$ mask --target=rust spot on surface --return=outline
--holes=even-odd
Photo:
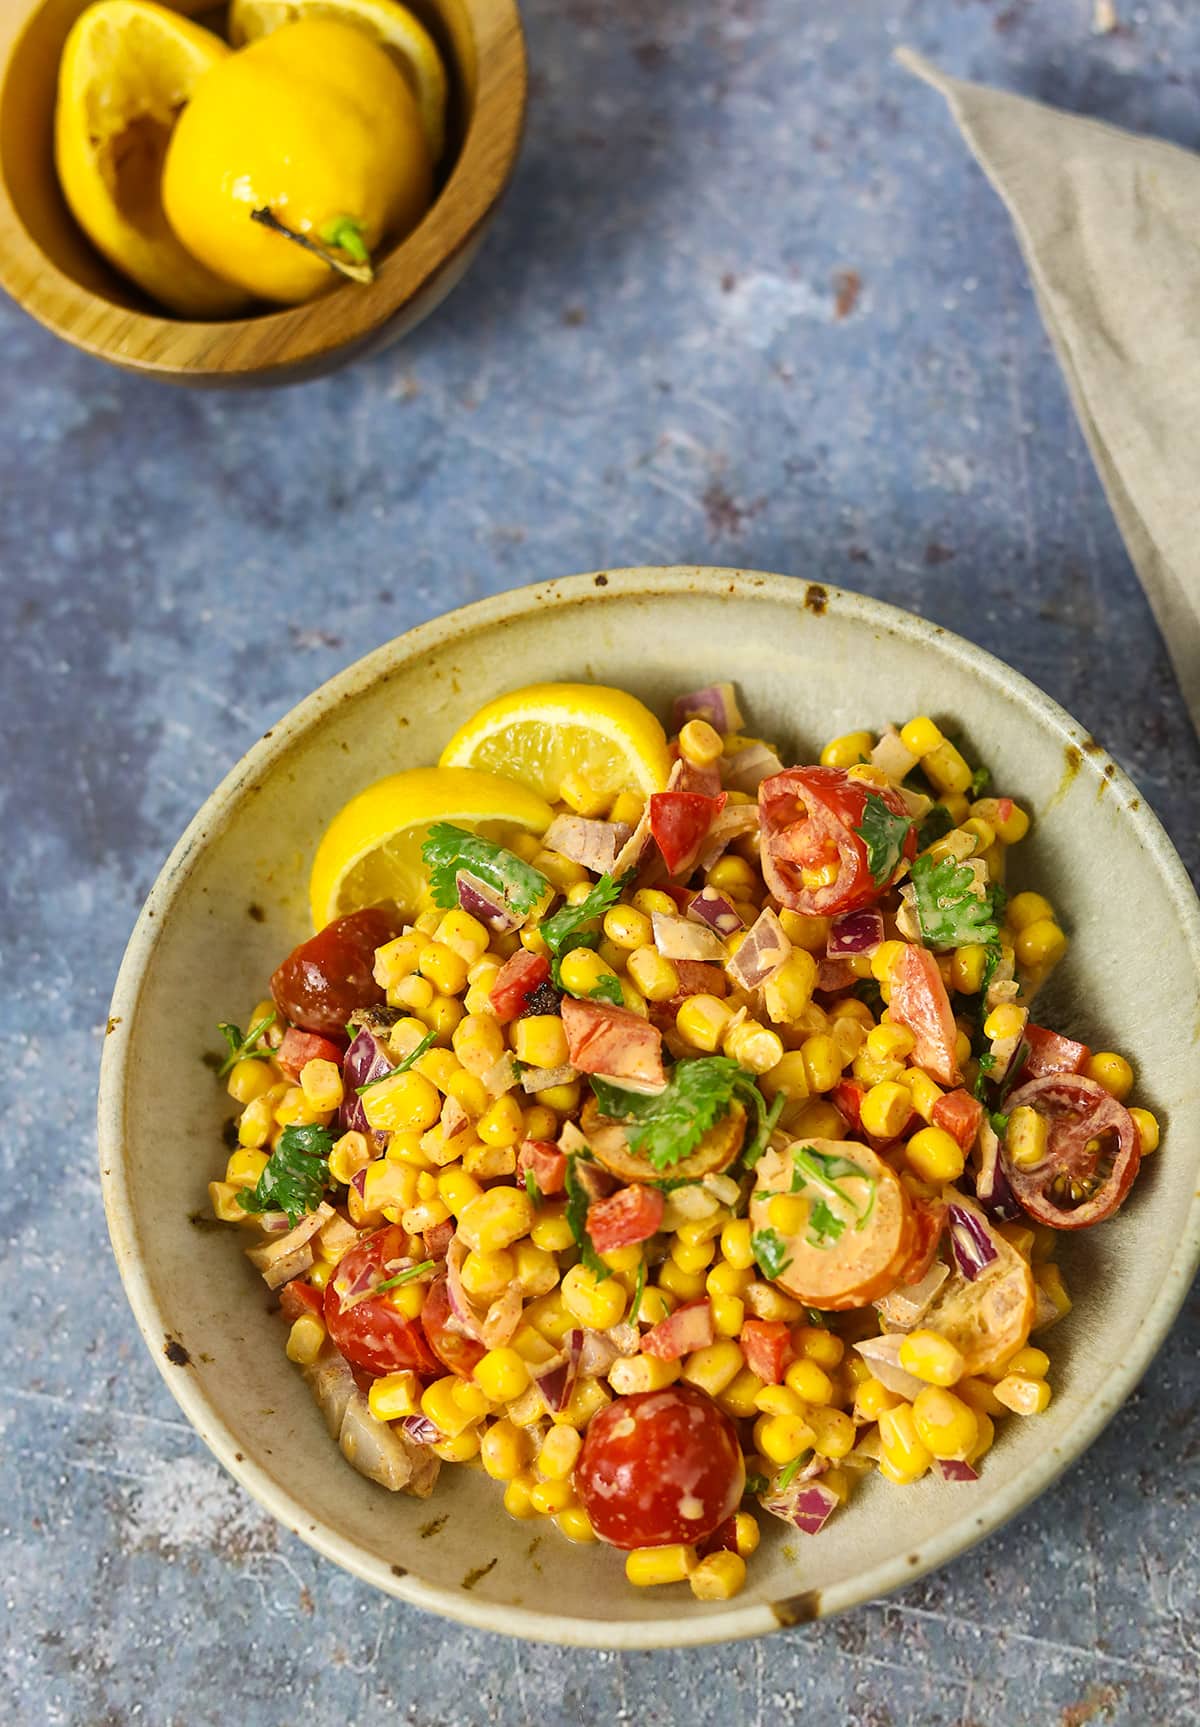
[[[1078,1702],[1065,1706],[1061,1713],[1061,1727],[1084,1727],[1099,1716],[1111,1720],[1114,1711],[1121,1699],[1122,1690],[1114,1685],[1100,1685],[1090,1685],[1084,1695]]]
[[[189,1213],[189,1221],[191,1225],[201,1232],[212,1232],[224,1230],[224,1226],[215,1217],[203,1212]]]
[[[121,1016],[110,1017],[106,1021],[105,1037],[111,1035],[122,1022]]]
[[[598,573],[594,578],[594,586],[598,588],[605,588],[608,584],[608,576],[604,573]]]
[[[448,1514],[443,1514],[432,1519],[420,1527],[419,1534],[421,1539],[428,1539],[438,1534],[444,1527],[448,1520]]]
[[[474,1568],[465,1574],[461,1586],[465,1592],[471,1590],[491,1572],[498,1562],[498,1558],[494,1558],[483,1566]]]
[[[833,279],[835,320],[842,321],[849,317],[855,310],[861,293],[862,281],[858,272],[853,269],[846,269],[835,272]]]
[[[1083,741],[1081,746],[1084,753],[1089,754],[1099,754],[1103,753],[1103,747],[1093,736],[1088,736]]]
[[[1132,810],[1138,810],[1141,806],[1141,802],[1140,798],[1136,797],[1131,800],[1129,808]]]
[[[181,1342],[168,1335],[165,1340],[163,1353],[172,1364],[181,1367],[188,1367],[191,1363],[191,1358],[189,1352]]]
[[[779,1602],[770,1603],[770,1609],[780,1627],[790,1627],[815,1621],[820,1617],[820,1593],[816,1590],[809,1590]]]
[[[236,1462],[244,1462],[244,1454],[239,1451],[234,1454]]]
[[[828,590],[820,584],[810,583],[806,589],[803,604],[806,609],[816,615],[822,615],[827,610],[828,602]]]
[[[390,1566],[391,1574],[399,1578],[402,1578],[408,1575],[407,1568],[395,1563]]]
[[[262,906],[255,902],[251,902],[247,907],[247,916],[253,921],[257,923],[262,923],[265,919],[265,912]]]

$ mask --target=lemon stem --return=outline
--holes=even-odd
[[[320,231],[320,237],[329,243],[323,246],[308,235],[289,228],[267,206],[250,211],[251,219],[317,256],[329,267],[349,279],[362,284],[374,281],[374,274],[361,233],[362,224],[349,217],[337,218]],[[350,254],[350,261],[338,256],[329,246],[335,246]]]

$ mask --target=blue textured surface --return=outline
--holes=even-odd
[[[408,345],[332,379],[288,392],[223,398],[176,393],[99,368],[1,305],[0,526],[4,864],[0,880],[9,1092],[4,1139],[1,1587],[7,1718],[23,1723],[472,1723],[816,1721],[870,1727],[1023,1727],[1183,1723],[1200,1709],[1200,1559],[1195,1522],[1200,1316],[1195,1296],[1137,1396],[1057,1489],[982,1549],[879,1606],[753,1645],[674,1656],[579,1655],[469,1634],[371,1594],[271,1525],[221,1472],[182,1421],[136,1335],[107,1248],[93,1159],[93,1084],[108,993],[139,903],[183,824],[241,751],[312,686],[381,640],[451,605],[522,582],[604,565],[684,561],[739,564],[846,583],[919,610],[1001,654],[1062,701],[1122,760],[1164,819],[1193,873],[1200,864],[1200,760],[1164,652],[1077,432],[1005,218],[934,96],[891,66],[891,46],[906,40],[948,67],[1191,144],[1200,134],[1196,8],[1118,0],[1122,32],[1092,36],[1092,0],[829,4],[815,0],[535,0],[526,8],[534,79],[530,131],[517,181],[474,273]]]

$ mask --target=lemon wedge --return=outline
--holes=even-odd
[[[550,683],[529,686],[491,701],[457,732],[441,754],[442,767],[475,768],[510,777],[552,802],[559,799],[564,778],[574,773],[583,777],[600,797],[614,796],[623,789],[635,789],[644,796],[664,788],[670,768],[665,731],[653,713],[631,694],[608,686],[577,683]]]
[[[288,22],[315,17],[333,19],[359,27],[388,50],[409,85],[416,100],[433,163],[438,162],[445,148],[447,80],[443,62],[432,36],[412,13],[394,0],[233,0],[229,13],[230,40],[237,47],[269,34]]]
[[[150,0],[99,0],[80,15],[67,37],[60,64],[55,122],[56,167],[70,211],[98,250],[116,267],[167,308],[183,316],[204,319],[229,316],[248,304],[242,291],[209,272],[181,244],[167,222],[161,199],[162,166],[176,118],[203,74],[229,54],[227,46],[213,33]]]
[[[402,772],[376,781],[342,807],[322,836],[310,876],[310,898],[314,927],[319,930],[336,917],[389,898],[411,913],[418,907],[426,878],[420,847],[431,825],[445,820],[501,841],[514,830],[543,833],[554,815],[548,804],[528,788],[490,774],[466,769],[440,767]]]

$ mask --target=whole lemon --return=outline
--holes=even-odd
[[[432,171],[428,143],[415,100],[404,78],[382,47],[354,26],[329,18],[294,21],[216,64],[200,78],[170,140],[163,173],[162,196],[167,218],[182,244],[210,270],[257,296],[293,305],[313,298],[340,280],[339,268],[368,280],[370,258],[385,240],[399,238],[417,224],[432,199]]]

